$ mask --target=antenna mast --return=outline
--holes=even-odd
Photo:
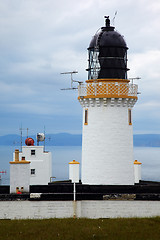
[[[28,137],[28,132],[29,128],[27,128],[27,139]]]
[[[45,125],[44,127],[44,153],[45,151]]]
[[[114,27],[115,20],[117,13],[117,11],[116,11],[112,20],[112,23]]]
[[[21,138],[20,143],[21,151],[22,153],[22,130],[25,130],[23,129],[22,128],[22,124],[20,130],[19,128],[21,137],[20,140]]]
[[[22,153],[22,134],[23,132],[21,131],[26,130],[27,130],[27,139],[28,137],[28,132],[29,128],[25,129],[22,128],[22,124],[20,128],[19,127],[21,137],[19,138],[21,138],[20,143],[21,151]]]
[[[76,82],[80,84],[83,83],[81,81],[77,81],[73,79],[73,74],[75,74],[79,72],[78,71],[74,71],[70,72],[63,72],[59,74],[70,74],[71,78],[71,87],[69,88],[64,88],[60,90],[74,90],[79,89],[77,87],[73,87],[73,83]]]
[[[135,78],[130,78],[128,79],[132,81],[132,85],[134,80],[138,80],[142,78],[139,77],[133,77]]]

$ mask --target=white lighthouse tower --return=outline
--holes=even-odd
[[[110,22],[109,17],[106,17],[106,26],[101,28],[101,31],[94,36],[90,43],[88,50],[89,54],[88,79],[85,84],[80,84],[79,89],[79,94],[78,98],[83,108],[83,127],[82,150],[82,184],[103,185],[134,185],[134,170],[133,147],[132,114],[132,109],[137,100],[137,90],[138,86],[130,82],[127,78],[127,50],[127,46],[123,36],[114,30],[114,27],[110,26]]]

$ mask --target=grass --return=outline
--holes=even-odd
[[[57,240],[87,240],[94,239],[107,240],[111,239],[112,240],[160,240],[160,216],[155,218],[144,218],[114,219],[58,219],[36,220],[0,220],[0,240]]]

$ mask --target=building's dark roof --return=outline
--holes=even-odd
[[[127,48],[126,42],[121,34],[114,30],[114,27],[110,26],[110,22],[109,25],[101,28],[101,31],[99,33],[95,34],[90,43],[89,48],[92,48],[98,46],[96,45],[103,47],[110,47],[108,46],[115,47],[120,47]]]

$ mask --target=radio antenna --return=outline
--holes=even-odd
[[[27,139],[28,137],[28,132],[29,128],[25,129],[26,128],[22,128],[22,123],[20,129],[19,127],[20,133],[20,141],[21,151],[22,153],[22,140],[23,130],[27,130]]]
[[[45,151],[45,136],[46,132],[45,125],[44,126],[44,153]]]
[[[115,23],[116,14],[117,16],[117,12],[116,10],[113,18],[112,21],[113,27]]]
[[[77,87],[73,87],[73,83],[76,83],[74,82],[81,84],[82,82],[81,81],[77,81],[73,79],[73,74],[75,74],[79,72],[77,71],[74,71],[70,72],[63,72],[59,74],[70,74],[71,78],[71,87],[69,88],[63,88],[60,90],[74,90],[79,89]]]
[[[133,78],[129,78],[129,80],[131,80],[132,85],[134,80],[138,80],[142,78],[138,77],[135,77]]]

